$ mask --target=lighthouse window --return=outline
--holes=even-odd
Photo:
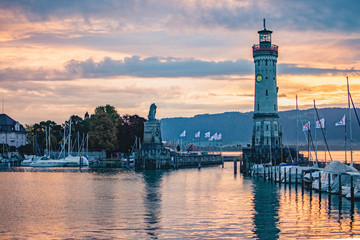
[[[268,96],[268,90],[266,90],[266,96]]]

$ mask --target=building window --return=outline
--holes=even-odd
[[[260,65],[260,60],[257,61],[258,65],[259,67]]]
[[[268,90],[266,90],[266,96],[268,96]]]
[[[266,130],[269,130],[269,126],[267,124],[266,126]]]
[[[276,110],[276,104],[274,104],[274,110]]]
[[[266,58],[265,63],[266,67],[267,66],[268,60]]]
[[[259,112],[259,104],[257,104],[257,109]]]
[[[267,144],[269,144],[269,140],[267,139],[266,143],[267,141]]]

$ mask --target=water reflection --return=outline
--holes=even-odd
[[[144,219],[146,226],[146,233],[153,239],[157,239],[159,234],[158,230],[161,229],[161,191],[162,177],[165,171],[144,171],[142,174],[144,179],[145,187],[144,185],[146,195],[144,198],[145,214]]]
[[[277,227],[278,220],[279,218],[278,214],[279,204],[279,194],[277,186],[270,183],[259,180],[254,180],[255,182],[253,186],[254,200],[254,207],[255,213],[254,218],[255,228],[254,232],[258,239],[277,239],[280,231]]]

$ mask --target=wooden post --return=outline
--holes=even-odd
[[[274,181],[276,184],[277,180],[277,168],[275,165],[274,172]]]
[[[319,170],[319,180],[318,178],[319,186],[319,194],[321,195],[322,188],[321,184],[322,186],[321,181],[321,174]]]
[[[297,188],[298,180],[298,168],[296,168],[295,175],[295,177],[296,175],[295,182]]]
[[[309,188],[310,192],[310,197],[312,197],[312,184],[313,182],[312,173],[310,170],[310,182],[311,186],[310,184],[310,190]]]
[[[264,178],[264,182],[266,179],[265,166],[263,164],[264,173],[263,171],[264,177],[263,175]]]
[[[281,185],[281,167],[279,165],[279,179],[278,182],[279,180],[279,185]]]
[[[232,159],[234,160],[234,174],[238,173],[237,172],[237,158]]]
[[[353,176],[350,176],[350,189],[351,199],[351,203],[353,205],[351,205],[353,209],[354,201],[354,187],[353,180]]]
[[[224,160],[223,156],[221,156],[222,160],[222,168],[224,168]]]
[[[301,184],[302,196],[304,193],[304,172],[302,169],[301,176]]]
[[[341,174],[338,175],[339,179],[339,186],[338,193],[341,197],[342,193],[342,187]]]
[[[271,165],[270,172],[270,182],[272,182],[273,178],[272,180],[273,174],[273,168]]]
[[[330,178],[330,174],[328,174],[328,191],[330,195],[331,193],[331,189]]]
[[[355,200],[354,193],[354,187],[353,176],[350,176],[350,195],[351,199],[350,197],[351,203],[351,210],[353,214],[354,211],[354,198]]]
[[[284,166],[284,183],[286,186],[287,180],[287,178],[286,180],[287,176],[286,168]]]
[[[289,185],[291,185],[291,166],[289,169]]]

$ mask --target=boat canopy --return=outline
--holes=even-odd
[[[357,170],[353,167],[346,165],[345,164],[338,161],[333,161],[326,165],[325,169],[324,167],[324,172],[335,172],[339,173],[352,172],[356,172]]]

